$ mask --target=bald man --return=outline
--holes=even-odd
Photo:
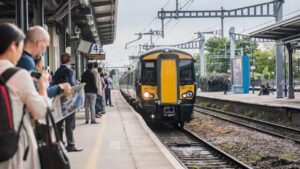
[[[33,59],[38,56],[44,55],[43,54],[49,44],[50,40],[50,37],[48,33],[43,27],[39,26],[33,26],[28,29],[26,33],[26,37],[24,43],[24,50],[20,59],[17,65],[17,66],[25,69],[29,71],[35,70],[35,64]]]
[[[24,47],[22,55],[18,63],[17,62],[17,67],[19,67],[27,70],[28,71],[35,71],[35,64],[34,59],[35,57],[43,55],[43,54],[48,46],[49,46],[50,38],[49,34],[43,27],[39,26],[33,26],[28,29],[26,33],[26,37],[24,43]],[[49,87],[47,90],[48,96],[51,98],[63,92],[66,96],[67,95],[71,94],[71,86],[67,83],[62,83],[57,85]]]

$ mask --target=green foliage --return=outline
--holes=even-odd
[[[263,72],[262,73],[265,79],[270,79],[271,77],[271,72],[270,74],[269,69],[267,65],[263,70]]]
[[[253,157],[252,155],[252,160],[255,162],[260,161],[262,157],[259,155],[254,155]]]
[[[207,58],[207,72],[226,73],[229,68],[229,57],[227,58],[214,58],[214,56],[226,55],[229,56],[229,42],[226,38],[218,37],[212,37],[206,41],[206,49],[208,52],[205,57]]]
[[[230,107],[230,105],[228,104],[224,104],[221,108],[221,110],[226,111],[228,111]]]
[[[237,41],[236,44],[237,49],[242,48],[243,48],[244,54],[250,55],[254,52],[253,51],[257,49],[258,45],[255,43],[251,42],[251,41],[250,37],[246,37],[242,39]]]
[[[254,51],[254,57],[255,63],[254,61],[255,67],[255,73],[257,73],[262,74],[265,79],[273,79],[275,76],[275,55],[272,47],[268,46],[264,51],[259,49]]]

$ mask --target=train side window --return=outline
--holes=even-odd
[[[156,68],[156,63],[153,61],[149,62],[149,61],[143,63],[142,76],[142,80],[144,83],[148,83],[153,84],[151,83],[156,83],[156,73],[157,75]]]
[[[180,83],[182,84],[193,83],[194,79],[193,78],[193,69],[192,60],[181,60],[179,61],[180,73]]]

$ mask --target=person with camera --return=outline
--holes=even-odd
[[[37,86],[37,90],[28,71],[14,67],[20,58],[23,48],[25,35],[19,28],[12,24],[4,23],[0,25],[0,69],[1,79],[7,78],[5,85],[7,86],[11,99],[13,124],[15,129],[19,131],[17,149],[13,156],[6,161],[0,161],[0,169],[40,169],[41,167],[38,151],[38,146],[34,134],[31,122],[31,118],[36,119],[34,120],[44,119],[50,102],[49,98],[47,96],[47,89],[49,74],[44,71],[40,73],[40,78],[36,80]],[[10,71],[10,77],[6,76],[8,71]]]

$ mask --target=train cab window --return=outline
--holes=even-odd
[[[148,62],[144,62],[142,68],[143,66],[142,73],[142,81],[143,83],[147,83],[151,84],[156,83],[156,78],[157,74],[156,69],[156,62],[152,61],[151,62],[147,61]]]
[[[180,60],[179,63],[180,71],[179,69],[180,73],[180,83],[182,84],[193,83],[194,79],[193,74],[193,69],[192,60]]]

